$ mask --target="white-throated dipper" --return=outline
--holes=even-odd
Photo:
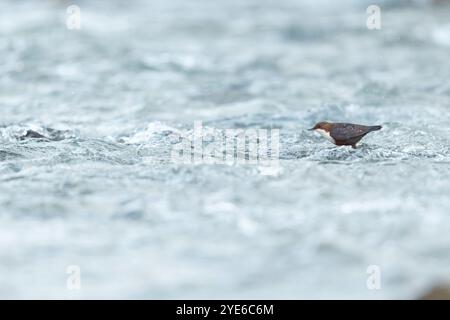
[[[308,130],[313,130],[317,132],[323,136],[331,142],[338,146],[349,145],[353,147],[351,148],[356,148],[356,144],[367,134],[370,132],[379,130],[383,127],[379,125],[373,126],[369,126],[346,123],[341,123],[319,122],[314,127]]]

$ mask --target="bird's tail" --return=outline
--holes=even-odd
[[[376,131],[381,129],[383,127],[379,125],[375,126],[371,126],[369,127],[370,129],[370,131]]]

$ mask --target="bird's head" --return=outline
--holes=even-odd
[[[328,132],[332,129],[331,128],[332,124],[328,122],[322,121],[324,122],[319,122],[313,127],[307,130],[316,130],[320,129],[325,131]]]

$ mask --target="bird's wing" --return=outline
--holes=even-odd
[[[330,133],[332,137],[336,140],[348,140],[354,138],[361,137],[368,133],[369,131],[366,126],[351,124],[341,124],[343,125],[336,126],[331,129]]]

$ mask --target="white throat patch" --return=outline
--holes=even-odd
[[[328,132],[322,129],[315,129],[316,133],[317,132],[328,140],[334,144],[335,144],[335,141]]]

